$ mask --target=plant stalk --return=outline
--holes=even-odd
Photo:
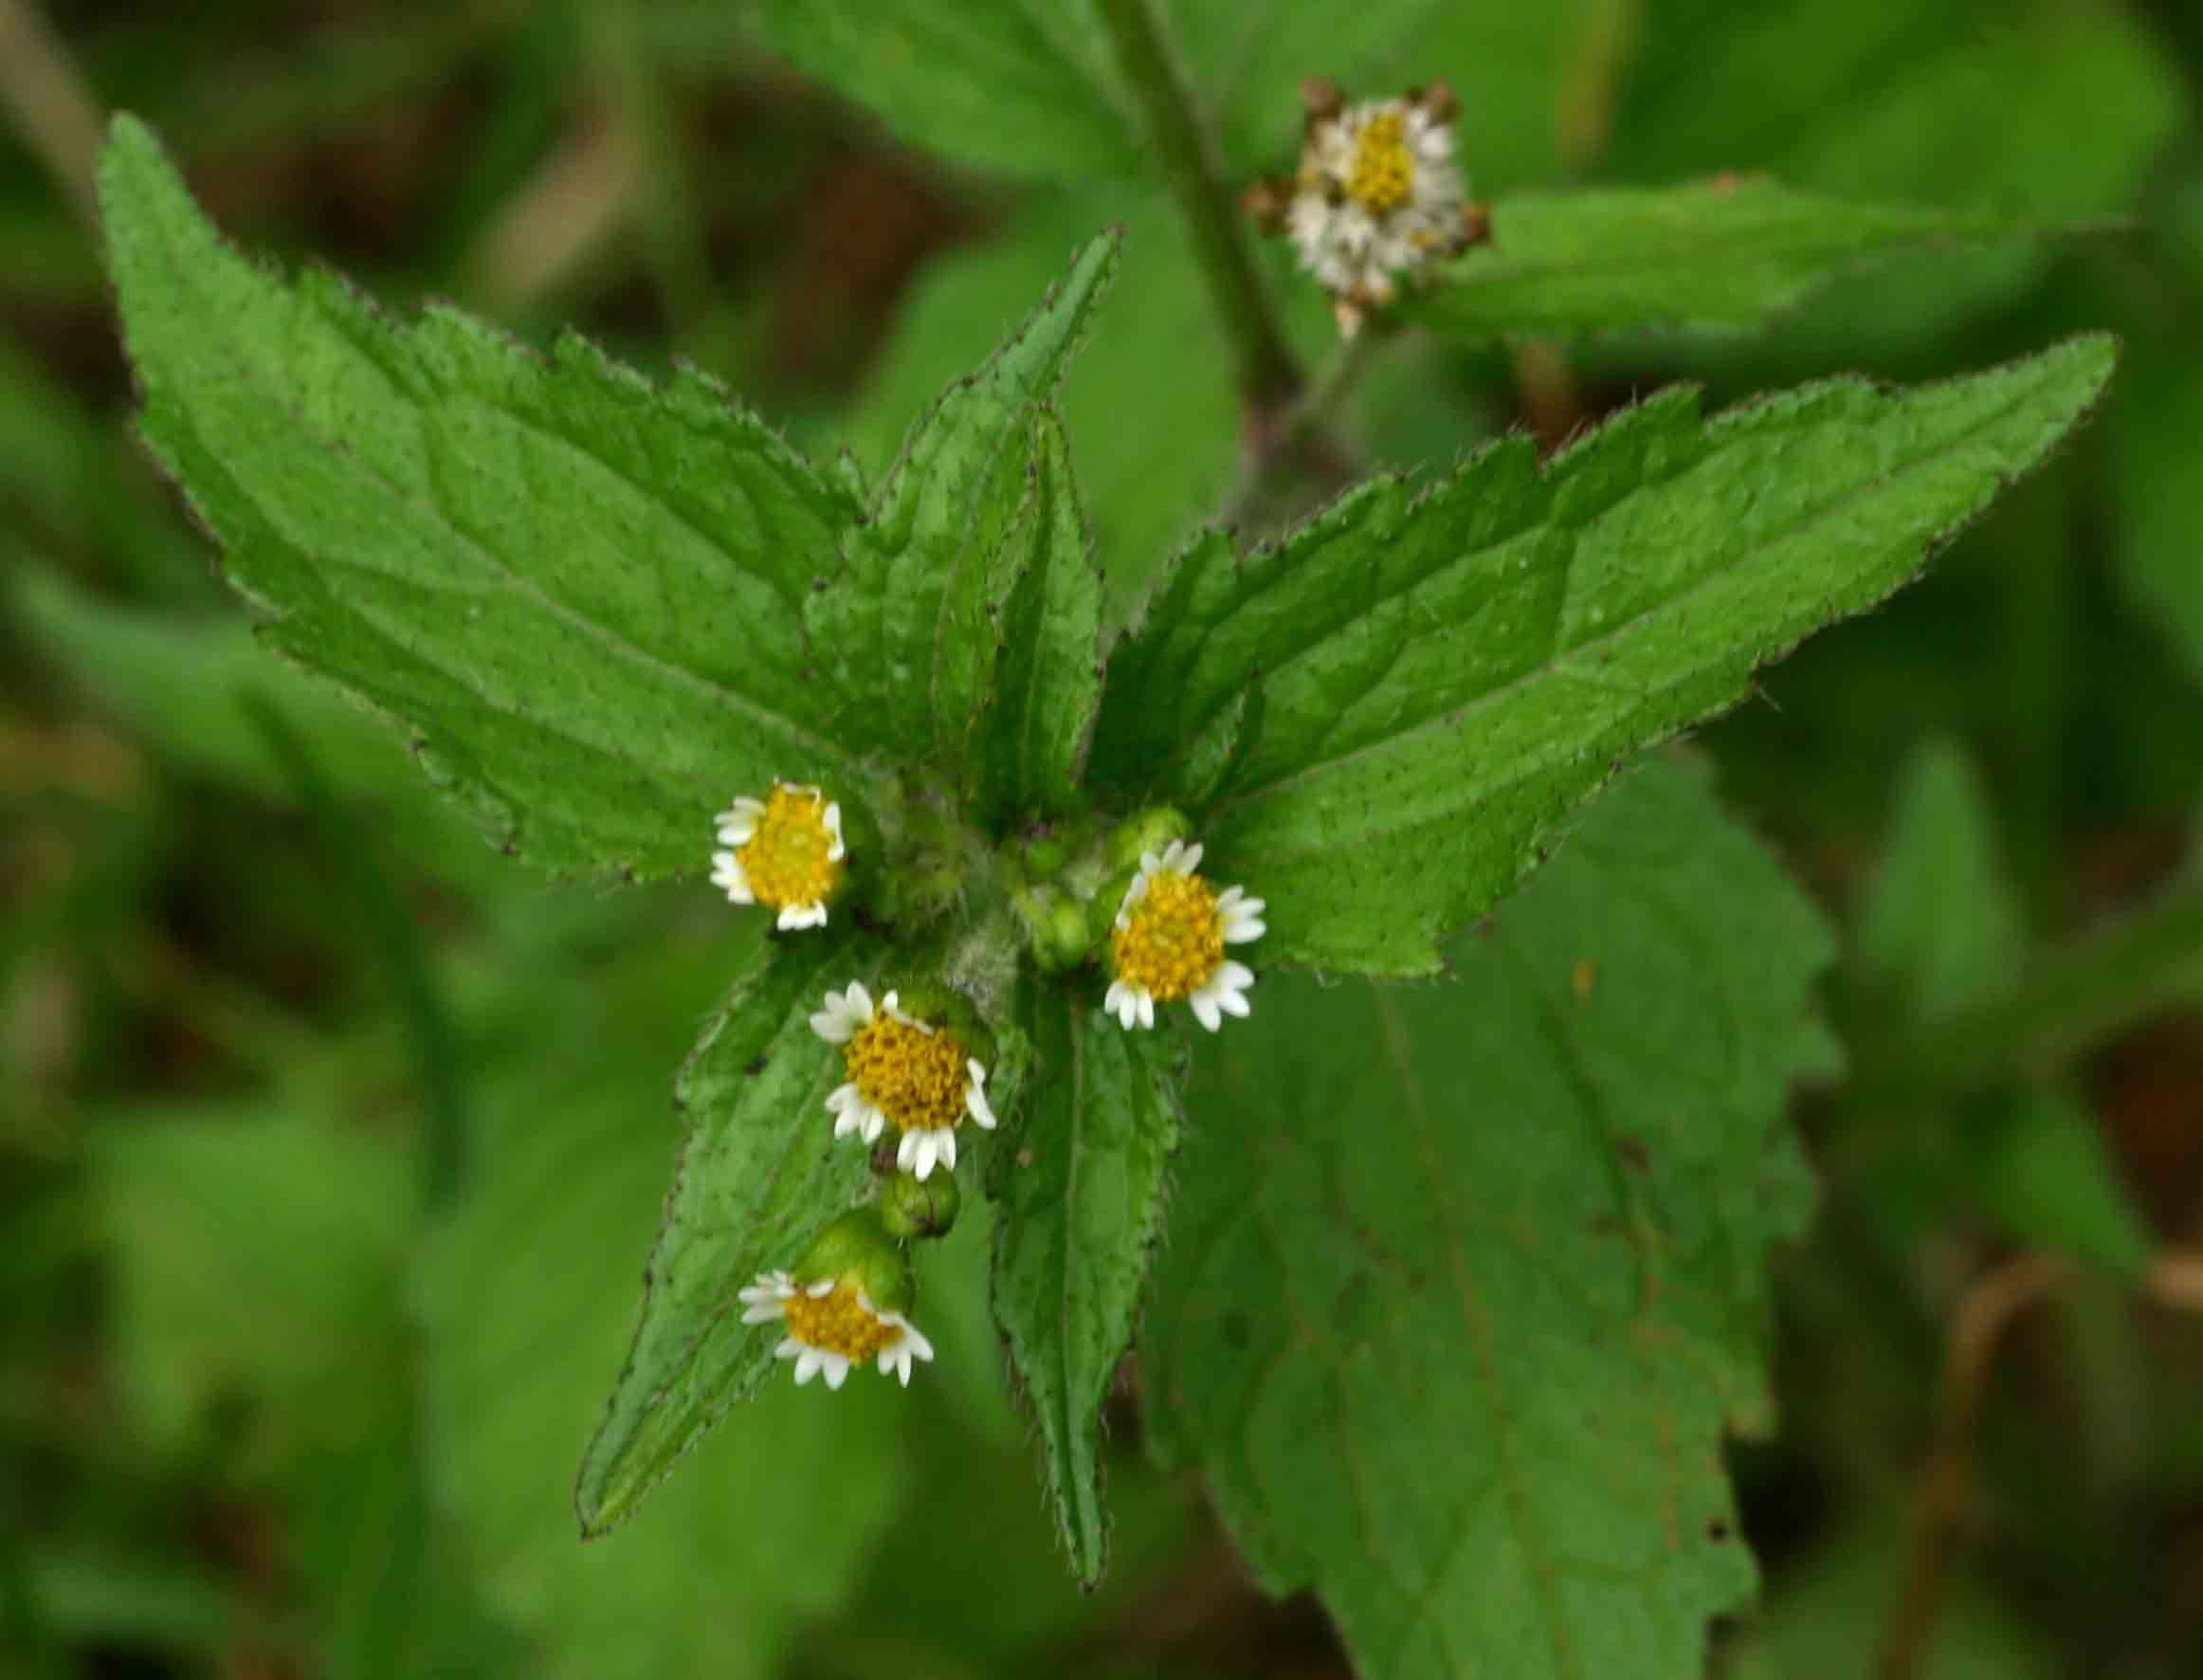
[[[1214,146],[1197,114],[1193,88],[1164,38],[1151,0],[1100,0],[1098,9],[1112,40],[1118,64],[1140,101],[1149,138],[1156,149],[1232,347],[1241,392],[1261,432],[1261,419],[1287,409],[1300,394],[1304,382],[1253,256],[1241,211],[1225,182]]]

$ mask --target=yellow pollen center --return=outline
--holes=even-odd
[[[844,864],[829,856],[834,839],[825,821],[826,800],[807,790],[776,785],[770,794],[751,839],[736,849],[753,894],[759,903],[774,908],[826,902],[839,878]]]
[[[927,1032],[883,1013],[859,1031],[843,1047],[847,1076],[866,1101],[883,1112],[901,1132],[956,1127],[964,1116],[968,1076],[966,1049],[954,1034],[942,1031]]]
[[[1346,189],[1349,195],[1373,216],[1381,216],[1406,204],[1410,198],[1413,175],[1413,159],[1406,138],[1404,115],[1395,111],[1383,111],[1368,119],[1358,130]]]
[[[783,1303],[783,1314],[788,1332],[796,1341],[811,1348],[836,1353],[855,1363],[866,1361],[898,1340],[901,1331],[866,1309],[853,1285],[840,1282],[830,1293],[815,1297],[800,1292]]]
[[[1113,952],[1119,978],[1145,989],[1159,1002],[1181,1001],[1205,985],[1225,960],[1222,921],[1211,887],[1198,875],[1161,871],[1150,877],[1145,894],[1134,904],[1124,925],[1112,930]]]

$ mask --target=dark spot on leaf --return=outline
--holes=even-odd
[[[1622,1134],[1614,1140],[1614,1147],[1624,1165],[1632,1170],[1641,1173],[1648,1171],[1650,1162],[1648,1151],[1643,1140],[1631,1134]]]
[[[755,1077],[761,1074],[768,1066],[769,1058],[766,1053],[760,1052],[745,1065],[742,1070],[748,1076]]]
[[[1726,1522],[1717,1517],[1707,1524],[1706,1534],[1708,1541],[1718,1543],[1726,1542],[1731,1537],[1731,1530]]]
[[[814,576],[812,586],[814,593],[823,593],[829,589],[829,580],[824,575]]]

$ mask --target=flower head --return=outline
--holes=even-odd
[[[1203,847],[1174,840],[1159,853],[1144,853],[1137,875],[1127,887],[1111,932],[1115,977],[1103,1002],[1124,1027],[1153,1027],[1156,1002],[1187,1001],[1205,1029],[1217,1031],[1225,1013],[1245,1017],[1250,1011],[1246,993],[1255,977],[1246,966],[1226,957],[1226,946],[1255,940],[1266,930],[1261,915],[1265,904],[1234,886],[1219,893],[1197,872]]]
[[[915,1295],[915,1277],[906,1252],[890,1237],[875,1208],[857,1208],[840,1214],[816,1233],[790,1270],[767,1272],[738,1293],[747,1324],[781,1320],[787,1332],[775,1348],[775,1358],[794,1360],[794,1378],[799,1386],[823,1372],[829,1389],[839,1389],[852,1365],[871,1359],[883,1375],[892,1370],[907,1387],[912,1359],[931,1361],[934,1348],[905,1317]]]
[[[1478,218],[1466,201],[1464,181],[1453,158],[1453,99],[1442,86],[1397,99],[1347,104],[1325,84],[1313,99],[1303,152],[1281,217],[1304,267],[1331,293],[1342,335],[1352,336],[1366,310],[1390,303],[1397,292],[1396,277],[1420,271],[1436,257],[1457,253],[1478,237]]]
[[[987,1067],[956,1028],[921,1018],[902,1009],[898,992],[888,991],[876,1008],[865,985],[853,981],[844,992],[828,992],[824,1008],[810,1018],[818,1036],[842,1049],[847,1078],[825,1101],[836,1118],[834,1137],[855,1135],[869,1145],[891,1124],[901,1133],[896,1165],[923,1181],[939,1162],[953,1169],[956,1159],[956,1128],[967,1119],[989,1130],[997,1123],[985,1092]]]
[[[852,1278],[823,1277],[804,1282],[784,1271],[770,1271],[738,1292],[745,1324],[782,1320],[787,1332],[774,1350],[775,1358],[794,1360],[794,1379],[799,1387],[822,1373],[829,1390],[839,1390],[852,1366],[872,1360],[883,1376],[892,1370],[907,1387],[913,1359],[931,1361],[935,1354],[931,1343],[900,1311],[884,1310],[869,1299],[863,1286]]]
[[[776,781],[765,800],[739,795],[715,820],[721,849],[714,851],[711,880],[737,904],[761,904],[778,912],[776,925],[783,930],[825,925],[828,920],[828,904],[839,886],[846,855],[839,803],[828,800],[818,787]]]

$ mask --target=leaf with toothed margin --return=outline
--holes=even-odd
[[[981,808],[997,818],[1066,813],[1079,800],[1080,777],[1102,689],[1100,630],[1102,586],[1061,423],[1050,410],[1037,418],[1027,500],[1012,536],[1019,568],[998,630],[1001,646],[993,710],[987,721]]]
[[[579,1472],[574,1503],[585,1534],[603,1533],[626,1520],[711,1426],[756,1388],[773,1366],[776,1333],[742,1324],[735,1291],[763,1271],[788,1268],[818,1226],[858,1200],[870,1177],[869,1151],[832,1136],[823,1099],[844,1075],[839,1058],[809,1024],[827,989],[877,980],[887,952],[837,926],[792,939],[768,940],[694,1050],[675,1087],[688,1128],[651,1260],[633,1345]]]
[[[1478,932],[1452,941],[1450,980],[1414,988],[1270,976],[1256,988],[1254,1013],[1201,1046],[1169,1244],[1158,1260],[1140,1357],[1151,1439],[1169,1460],[1197,1465],[1258,1582],[1271,1594],[1314,1589],[1366,1680],[1447,1680],[1491,1669],[1515,1680],[1704,1674],[1709,1619],[1741,1608],[1755,1584],[1720,1456],[1726,1433],[1768,1427],[1769,1246],[1802,1228],[1812,1196],[1782,1107],[1809,1045],[1812,983],[1833,951],[1828,929],[1765,850],[1721,814],[1697,768],[1656,758],[1592,805],[1556,858]]]
[[[1407,301],[1408,312],[1434,331],[1469,341],[1514,336],[1584,338],[1665,328],[1732,333],[1760,327],[1830,281],[1903,252],[2027,239],[2052,230],[2043,223],[1997,211],[1855,201],[1793,189],[1771,180],[1728,178],[1672,187],[1519,194],[1492,205],[1490,242],[1439,267],[1430,285]]]
[[[1087,1586],[1099,1580],[1105,1563],[1108,1527],[1101,1467],[1101,1413],[1115,1369],[1133,1339],[1149,1256],[1160,1231],[1165,1172],[1179,1137],[1178,1047],[1169,1032],[1127,1032],[1084,997],[1050,990],[1029,997],[1025,1016],[1037,1066],[1050,1071],[1036,1087],[1023,1125],[994,1152],[988,1191],[1000,1200],[992,1270],[993,1313],[1041,1433],[1048,1488],[1073,1569]]]
[[[1160,577],[1138,628],[1113,650],[1088,775],[1098,785],[1132,793],[1260,681],[1262,726],[1197,818],[1216,872],[1268,901],[1265,961],[1399,976],[1432,971],[1440,936],[1481,916],[1535,861],[1539,837],[1608,779],[1621,757],[1723,709],[1746,693],[1754,670],[1823,625],[1871,606],[1914,576],[1926,557],[2057,444],[2097,400],[2116,358],[2111,339],[2092,335],[1990,373],[1903,392],[1836,379],[1701,420],[1695,393],[1673,389],[1624,412],[1541,468],[1527,438],[1505,439],[1420,497],[1396,479],[1359,486],[1275,546],[1243,561],[1213,538],[1195,543]]]
[[[100,206],[126,341],[144,391],[143,433],[225,550],[227,576],[267,612],[264,639],[407,723],[433,772],[482,808],[511,851],[553,868],[657,875],[701,867],[713,813],[732,793],[784,777],[828,782],[850,799],[858,778],[828,689],[808,676],[802,609],[815,567],[858,508],[707,379],[687,374],[658,389],[574,338],[544,358],[448,310],[395,326],[331,277],[310,273],[287,284],[230,250],[199,213],[149,130],[119,117],[100,163]]]
[[[805,598],[804,622],[817,667],[842,698],[844,738],[911,756],[937,755],[954,771],[968,773],[974,726],[992,693],[1001,614],[1024,559],[1011,529],[1024,498],[1035,415],[1050,401],[1115,267],[1119,237],[1111,231],[1087,242],[1044,304],[977,373],[955,385],[916,427],[877,491],[869,516],[844,539],[842,567]]]

